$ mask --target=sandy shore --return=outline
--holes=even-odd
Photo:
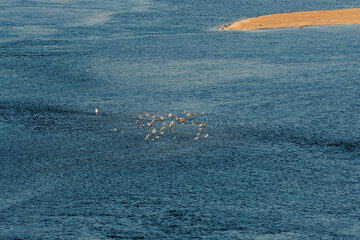
[[[233,23],[228,26],[217,28],[221,31],[232,30],[239,30],[244,31],[262,29],[290,28],[299,28],[309,26],[337,25],[352,24],[360,24],[360,7],[355,9],[341,10],[320,11],[300,12],[269,15],[252,18]]]

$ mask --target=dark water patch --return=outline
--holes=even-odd
[[[222,123],[224,129],[218,129],[215,127],[219,132],[213,132],[215,138],[226,139],[230,139],[246,141],[263,141],[276,144],[284,142],[295,144],[301,147],[310,148],[315,147],[334,151],[351,152],[355,152],[359,150],[360,146],[360,141],[352,136],[346,136],[345,134],[340,135],[330,132],[324,132],[320,135],[317,129],[312,128],[308,129],[298,128],[292,128],[275,126],[270,123],[268,125],[265,123],[261,125],[255,125],[253,126],[244,124],[240,125]],[[219,133],[223,131],[223,134]]]
[[[35,102],[30,101],[26,102],[21,101],[17,102],[10,102],[2,101],[0,104],[1,113],[0,114],[2,122],[13,124],[19,124],[21,122],[25,127],[36,131],[45,132],[49,131],[54,132],[60,132],[73,134],[78,133],[83,130],[88,131],[83,122],[88,122],[92,119],[95,120],[96,116],[92,109],[88,111],[80,110],[71,107],[67,105],[46,104],[40,100]],[[106,113],[101,115],[105,117]]]
[[[4,101],[0,102],[0,108],[1,110],[13,112],[17,114],[24,115],[48,114],[62,114],[60,115],[70,114],[74,115],[79,114],[84,114],[86,113],[85,112],[68,109],[67,110],[64,106],[48,105],[42,104],[41,101],[37,103],[35,102],[19,102],[21,101],[15,102],[9,102]],[[1,113],[5,116],[5,111]]]

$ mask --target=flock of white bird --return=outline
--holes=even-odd
[[[144,139],[153,142],[167,135],[171,137],[175,142],[176,138],[176,134],[175,129],[180,128],[186,125],[191,125],[195,132],[193,140],[196,141],[200,140],[202,138],[207,139],[209,135],[208,133],[205,133],[206,127],[206,122],[202,122],[204,114],[206,113],[202,112],[198,115],[197,113],[190,113],[185,111],[179,116],[175,116],[174,114],[170,113],[163,115],[159,111],[155,116],[149,113],[137,114],[133,114],[131,111],[129,114],[136,117],[134,120],[136,125],[138,129],[143,131],[145,135]],[[115,127],[114,130],[116,132],[124,133],[124,130],[119,130]],[[98,115],[99,111],[96,107],[95,110],[95,115]]]

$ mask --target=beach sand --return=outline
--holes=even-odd
[[[265,29],[288,28],[300,28],[310,26],[338,25],[353,24],[360,24],[360,7],[355,9],[340,10],[318,11],[300,12],[280,14],[269,15],[251,18],[233,23],[228,26],[217,28],[221,31],[232,30],[248,31],[250,30]]]

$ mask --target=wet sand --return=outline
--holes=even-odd
[[[360,24],[360,7],[355,9],[340,10],[320,11],[300,12],[280,14],[269,15],[251,18],[233,23],[228,26],[218,28],[219,31],[236,30],[245,31],[263,29],[291,28],[300,28],[310,26],[338,25],[353,24]]]

